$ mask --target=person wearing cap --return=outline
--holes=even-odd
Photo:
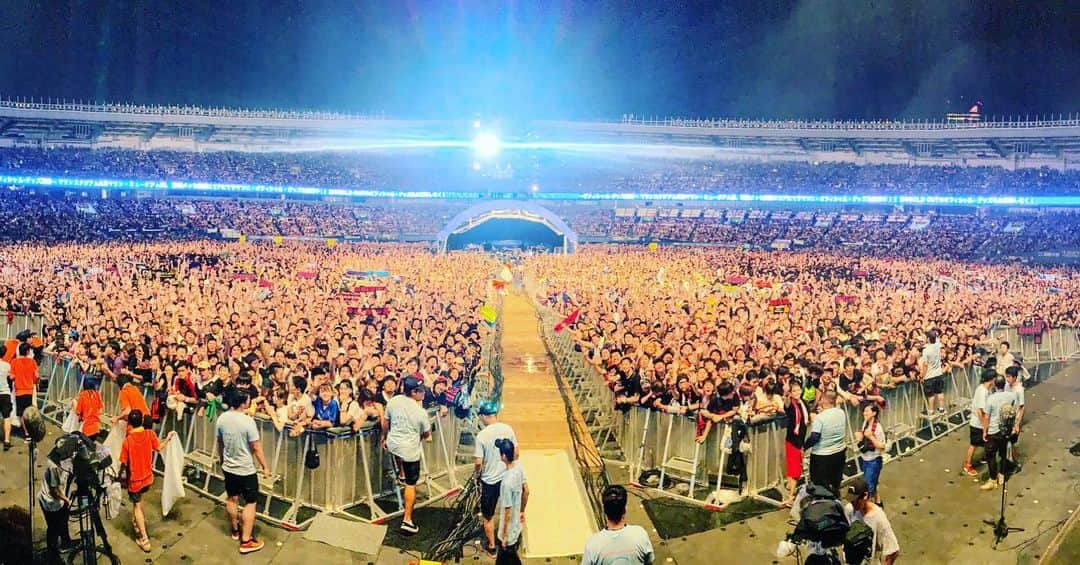
[[[479,406],[478,411],[484,427],[475,437],[474,462],[475,475],[480,492],[480,506],[487,543],[485,548],[489,555],[495,556],[497,549],[495,538],[494,518],[500,493],[502,479],[506,471],[506,466],[500,458],[500,452],[496,444],[503,440],[508,440],[517,445],[516,435],[510,425],[498,421],[498,406],[493,402],[485,402]]]
[[[431,436],[431,426],[427,414],[420,406],[425,394],[425,388],[421,380],[413,376],[403,379],[402,394],[395,395],[387,403],[382,424],[383,444],[393,457],[400,476],[405,485],[403,491],[404,514],[400,529],[407,534],[415,534],[420,531],[413,521],[413,512],[416,496],[416,485],[419,480],[422,452],[421,440],[428,440]]]
[[[861,478],[855,478],[847,488],[848,499],[852,506],[851,521],[861,521],[873,531],[873,548],[870,562],[876,562],[886,565],[891,565],[899,558],[900,548],[896,535],[884,510],[872,501],[873,494],[867,482]]]

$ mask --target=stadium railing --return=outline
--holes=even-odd
[[[401,513],[400,492],[391,458],[381,447],[381,429],[378,422],[367,422],[357,433],[346,427],[306,431],[295,437],[289,425],[278,431],[267,417],[256,415],[265,456],[271,472],[270,479],[260,476],[260,496],[257,506],[258,515],[268,521],[288,528],[302,528],[319,513],[328,512],[348,518],[380,524]],[[224,500],[224,481],[220,468],[216,463],[215,413],[207,407],[203,416],[190,406],[181,411],[166,410],[159,428],[160,435],[175,431],[185,449],[185,473],[188,487],[212,499]],[[429,411],[433,441],[423,443],[422,471],[417,506],[428,505],[460,491],[454,458],[462,421],[451,411],[441,416],[437,408]],[[43,416],[59,426],[70,411],[87,375],[72,361],[48,354],[41,361],[39,370],[48,383],[41,406]],[[104,379],[100,388],[104,404],[103,423],[118,412],[118,388],[112,380]],[[303,464],[310,449],[319,450],[321,465],[310,470]],[[153,401],[154,391],[150,385],[142,385],[143,394],[149,406]],[[163,458],[156,458],[156,471],[163,472]]]
[[[990,116],[979,122],[922,121],[834,121],[786,120],[714,119],[649,118],[625,117],[617,123],[628,125],[717,129],[758,129],[825,130],[906,130],[916,131],[937,130],[958,130],[1000,128],[1035,128],[1076,127],[1080,126],[1080,116],[1071,114],[1067,115],[1041,117],[1017,116],[1002,117]]]
[[[569,329],[557,332],[553,329],[561,316],[545,305],[539,304],[542,334],[552,354],[555,368],[570,382],[593,438],[606,456],[629,465],[631,481],[672,497],[718,509],[722,504],[749,497],[778,505],[784,499],[786,421],[783,416],[748,422],[748,450],[745,454],[745,483],[727,472],[734,451],[730,444],[731,426],[715,426],[704,443],[695,442],[697,426],[694,418],[636,407],[621,412],[614,408],[614,396],[604,379],[576,348]],[[907,382],[882,391],[887,403],[880,417],[890,446],[885,455],[886,463],[910,454],[954,430],[967,426],[970,400],[980,377],[981,366],[953,367],[946,376],[944,392],[948,408],[945,415],[927,414],[922,382]],[[1017,335],[1014,328],[1003,328],[1001,334],[1015,341],[1014,350],[1035,352],[1021,358],[1030,378],[1024,383],[1030,387],[1061,369],[1067,360],[1080,356],[1080,339],[1075,329],[1056,329],[1045,332],[1041,347],[1035,346],[1036,336]],[[863,426],[860,407],[843,404],[848,417],[848,455],[845,480],[861,475],[856,462],[859,454],[853,434]]]
[[[51,101],[2,99],[0,103],[0,108],[46,111],[66,111],[169,116],[192,116],[242,118],[322,120],[371,120],[386,119],[383,114],[356,114],[324,111],[206,108],[195,106],[163,106],[120,103],[88,103],[80,101]]]

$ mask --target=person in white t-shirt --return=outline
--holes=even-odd
[[[485,403],[479,406],[478,411],[484,427],[476,436],[474,454],[477,485],[481,492],[480,505],[484,530],[487,542],[486,552],[494,558],[498,549],[495,543],[495,534],[494,519],[500,495],[502,478],[507,468],[500,457],[500,452],[496,444],[499,440],[508,439],[517,447],[516,435],[510,426],[498,421],[497,406],[493,403]]]
[[[413,510],[415,506],[416,486],[419,480],[422,452],[421,441],[431,439],[431,427],[428,415],[420,405],[425,395],[425,389],[422,381],[414,376],[404,378],[403,394],[392,397],[387,404],[382,425],[384,446],[394,458],[400,477],[404,483],[403,494],[404,514],[400,529],[407,534],[415,534],[420,531],[413,521]]]
[[[7,349],[4,344],[0,344],[0,416],[3,420],[3,451],[9,451],[11,447],[10,439],[11,429],[10,417],[13,410],[11,388],[8,380],[10,375],[11,368],[9,363],[1,359],[6,353]]]
[[[862,521],[872,530],[874,539],[873,552],[870,559],[871,563],[880,563],[884,565],[893,565],[901,552],[896,535],[884,510],[872,501],[872,495],[866,482],[861,478],[855,478],[847,488],[848,498],[852,505],[851,521]]]
[[[1003,341],[999,343],[996,359],[996,369],[999,376],[1005,376],[1007,369],[1015,365],[1015,358],[1010,351],[1010,346],[1007,341]]]
[[[641,526],[625,524],[625,518],[627,495],[625,488],[619,485],[612,485],[605,488],[602,497],[602,503],[607,523],[605,528],[591,536],[585,546],[582,559],[582,565],[652,565],[654,558],[653,547],[646,531]]]
[[[984,427],[983,420],[986,408],[986,400],[996,374],[995,368],[984,368],[980,378],[980,384],[976,387],[971,400],[970,406],[969,435],[969,444],[962,468],[964,473],[970,476],[978,476],[978,472],[974,469],[972,460],[976,448],[984,446]]]
[[[1018,441],[1025,409],[1025,389],[1020,378],[1020,367],[1013,365],[1006,369],[1005,376],[1007,382],[1006,391],[1011,392],[1015,397],[1016,401],[1015,403],[1017,411],[1014,425],[1007,435],[1009,450],[1008,457],[1015,465],[1017,461],[1015,446]]]

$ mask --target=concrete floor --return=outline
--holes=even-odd
[[[1067,453],[1080,434],[1080,365],[1076,364],[1028,392],[1028,418],[1019,454],[1025,469],[1010,482],[1007,511],[1008,523],[1028,530],[1011,536],[996,550],[991,547],[992,535],[982,520],[997,517],[997,493],[978,491],[976,480],[960,474],[959,466],[967,440],[966,431],[958,431],[904,459],[885,466],[881,481],[889,515],[902,547],[901,563],[1014,564],[1036,563],[1056,533],[1052,526],[1080,504],[1080,459]],[[257,535],[268,544],[262,552],[241,557],[227,535],[224,508],[193,494],[179,501],[169,518],[160,518],[160,483],[146,496],[153,551],[144,555],[131,540],[129,507],[107,526],[115,552],[123,563],[272,563],[277,564],[344,563],[401,565],[417,558],[385,545],[377,555],[363,555],[304,540],[301,533],[285,531],[265,524],[257,525]],[[778,512],[677,540],[653,540],[658,563],[696,564],[733,563],[795,563],[790,557],[779,561],[771,552],[789,530],[786,513]],[[27,504],[26,446],[16,439],[16,449],[0,455],[0,507]],[[1075,563],[1080,541],[1080,531],[1074,531],[1063,544],[1063,553],[1054,563]],[[651,526],[639,502],[629,509],[629,522]],[[488,563],[492,562],[467,548],[465,563]],[[35,516],[39,544],[43,544],[43,524],[39,511]],[[531,563],[572,563],[574,558],[526,561]],[[1029,546],[1018,547],[1041,530],[1046,532]],[[46,444],[51,444],[58,430],[52,429]],[[423,510],[417,512],[418,522],[423,525]],[[617,478],[620,469],[611,469]]]

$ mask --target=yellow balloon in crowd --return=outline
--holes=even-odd
[[[247,242],[247,236],[245,235],[240,235],[238,241],[240,242],[239,243],[243,244]]]
[[[283,242],[283,237],[280,235],[275,235],[273,239],[273,243],[276,245],[281,245]]]
[[[338,241],[334,238],[327,238],[326,243],[328,248],[334,248],[337,242]]]
[[[658,247],[658,243],[656,242],[650,242],[648,245],[648,249],[652,252],[653,252],[657,251]]]

